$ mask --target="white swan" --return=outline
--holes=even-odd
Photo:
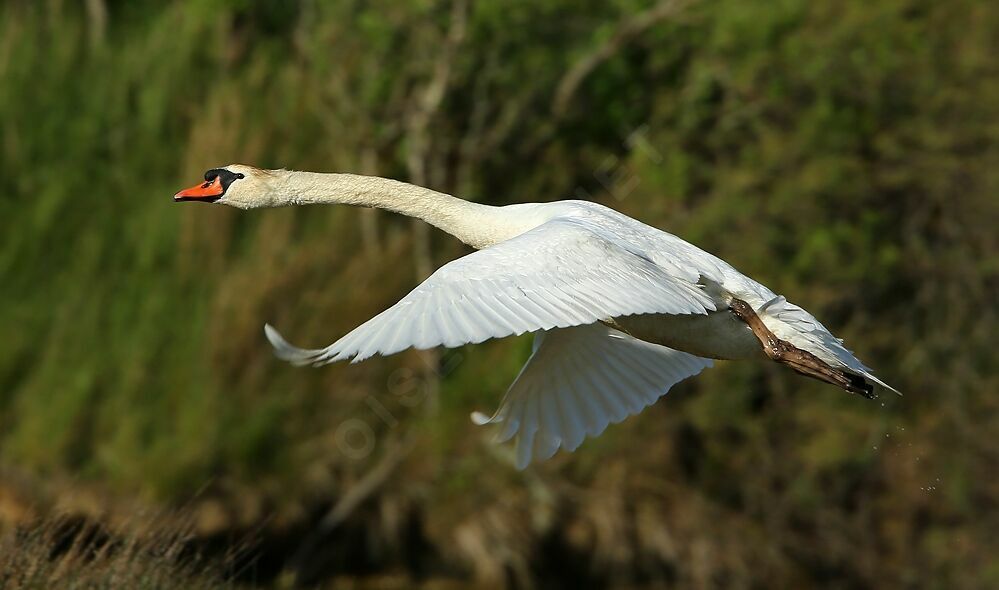
[[[516,437],[518,467],[553,455],[560,446],[572,452],[585,439],[653,403],[676,383],[712,365],[711,359],[770,359],[786,364],[796,371],[872,398],[872,382],[888,388],[814,317],[720,259],[684,241],[599,204],[582,201],[519,204],[497,207],[474,203],[405,183],[377,177],[259,169],[235,164],[207,171],[203,183],[177,193],[174,200],[216,202],[244,209],[323,203],[334,203],[382,208],[422,219],[479,250],[444,265],[400,301],[324,349],[304,350],[291,346],[268,324],[264,329],[278,356],[295,364],[321,365],[341,360],[359,361],[376,354],[388,355],[410,348],[452,347],[528,332],[535,333],[534,351],[492,417],[474,414],[475,422],[499,424],[501,441]]]

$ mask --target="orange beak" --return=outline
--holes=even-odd
[[[180,191],[174,195],[175,202],[184,201],[201,201],[214,202],[225,192],[220,177],[216,176],[213,181],[208,181]]]

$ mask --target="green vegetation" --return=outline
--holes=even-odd
[[[116,537],[99,525],[71,518],[44,519],[30,530],[0,538],[0,587],[7,589],[42,590],[53,588],[127,588],[137,590],[166,590],[180,588],[194,590],[231,587],[211,571],[199,555],[193,555],[186,544],[188,533],[177,528],[174,523],[154,523],[164,527],[147,533],[134,532],[124,537]],[[224,569],[224,566],[212,564],[213,568]]]
[[[0,5],[0,202],[0,464],[31,475],[0,479],[0,516],[9,517],[4,489],[41,490],[54,506],[82,486],[100,488],[110,513],[123,496],[159,506],[194,506],[206,531],[257,530],[272,543],[273,574],[255,582],[391,572],[405,580],[599,584],[698,587],[997,587],[999,359],[995,343],[999,286],[999,8],[984,1],[680,2],[647,26],[634,26],[648,2],[442,3],[221,1],[39,3],[15,0]],[[273,359],[260,327],[270,321],[299,344],[324,345],[398,299],[419,280],[428,238],[434,265],[465,253],[460,244],[391,216],[336,207],[240,212],[218,207],[174,205],[169,197],[211,167],[231,162],[322,171],[353,171],[407,179],[490,204],[578,197],[598,200],[709,249],[813,312],[906,397],[867,402],[773,367],[721,364],[581,449],[520,473],[466,418],[471,410],[492,410],[529,350],[524,338],[473,346],[436,357],[414,353],[315,370],[291,368]],[[333,530],[314,543],[322,513],[381,466],[385,475]],[[608,52],[572,86],[569,73],[602,48]],[[206,525],[211,505],[225,515]]]

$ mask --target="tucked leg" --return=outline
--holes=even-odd
[[[769,358],[775,361],[788,366],[798,373],[842,388],[849,392],[864,396],[869,399],[874,399],[873,386],[862,377],[832,367],[814,355],[778,338],[769,330],[749,304],[744,301],[733,298],[730,304],[731,311],[751,328]]]

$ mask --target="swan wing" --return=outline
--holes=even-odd
[[[597,436],[609,426],[641,411],[667,392],[672,385],[711,366],[712,361],[662,346],[644,342],[601,324],[597,323],[538,333],[535,338],[534,352],[506,394],[497,412],[490,418],[477,413],[471,417],[477,424],[498,424],[497,440],[501,442],[516,438],[516,460],[518,468],[524,468],[534,459],[548,459],[561,447],[569,451],[575,450],[587,436]]]
[[[714,299],[696,283],[669,271],[630,247],[604,235],[590,224],[567,217],[554,219],[509,240],[465,256],[443,266],[400,301],[324,349],[304,350],[291,346],[270,325],[264,329],[278,356],[295,364],[322,364],[349,359],[356,362],[377,354],[388,355],[410,348],[454,347],[500,337],[587,324],[618,316],[648,313],[673,314],[702,314],[716,309]]]

